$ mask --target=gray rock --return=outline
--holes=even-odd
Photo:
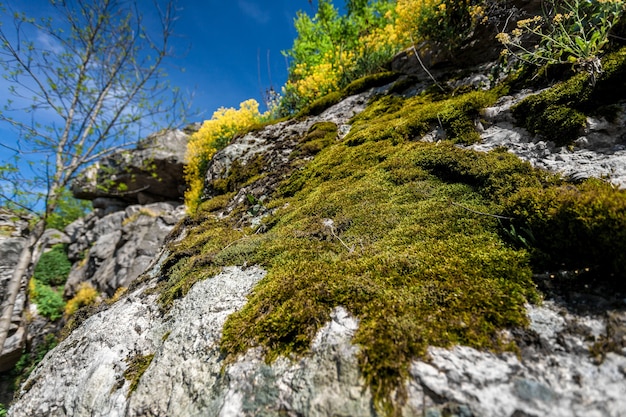
[[[128,204],[149,204],[160,201],[172,200],[177,201],[182,199],[185,188],[183,170],[185,163],[186,146],[190,135],[183,130],[167,130],[151,135],[138,143],[135,149],[116,152],[88,168],[74,181],[71,188],[75,197],[94,201],[94,207],[102,210],[105,215],[117,210],[123,210]]]
[[[264,274],[260,268],[228,268],[221,274],[196,284],[184,299],[177,302],[168,316],[163,317],[156,303],[156,294],[146,295],[141,288],[125,297],[110,308],[90,318],[49,354],[46,359],[32,374],[11,411],[12,416],[106,416],[139,415],[217,415],[197,413],[221,406],[221,396],[213,394],[211,382],[220,379],[221,359],[217,345],[223,324],[227,316],[245,303],[247,293]],[[155,354],[151,364],[142,377],[136,391],[128,399],[130,382],[123,377],[129,356]],[[55,374],[59,379],[50,379]]]
[[[0,208],[0,237],[23,237],[28,234],[29,218],[22,215],[19,215],[10,211]]]
[[[99,291],[111,295],[119,288],[128,286],[147,269],[159,251],[165,238],[184,214],[184,209],[171,202],[160,202],[147,205],[129,205],[122,211],[116,211],[101,218],[95,215],[91,215],[68,226],[65,231],[72,237],[69,247],[69,256],[74,262],[63,293],[68,298],[74,296],[82,282],[88,282]]]
[[[25,325],[22,320],[22,314],[26,304],[26,298],[22,290],[16,300],[9,330],[9,334],[4,347],[0,353],[0,372],[6,371],[12,368],[19,359],[25,344],[27,335]],[[20,254],[25,243],[25,239],[20,237],[9,237],[0,235],[0,294],[2,298],[1,308],[4,308],[6,289],[12,277],[13,270],[19,259]],[[19,225],[10,227],[19,234]]]
[[[331,321],[321,328],[313,342],[310,353],[295,361],[281,357],[271,364],[265,363],[260,349],[252,349],[231,364],[224,364],[218,345],[222,327],[229,314],[244,305],[248,291],[265,275],[261,269],[232,267],[214,277],[198,283],[163,317],[155,306],[155,294],[147,295],[141,288],[107,310],[92,317],[52,352],[34,373],[11,410],[11,416],[119,415],[124,416],[157,415],[180,416],[247,416],[266,415],[329,416],[378,416],[358,367],[358,347],[351,342],[359,324],[343,307],[336,308],[331,315]],[[558,334],[576,315],[569,314],[559,321],[560,309],[552,302],[540,307],[528,306],[532,329],[550,341],[551,348],[536,355],[527,352],[522,359],[509,353],[499,355],[461,346],[450,349],[429,347],[429,361],[413,361],[406,385],[407,401],[397,404],[403,416],[442,415],[473,416],[619,416],[626,405],[626,356],[610,352],[599,365],[586,353],[567,352],[558,349]],[[127,397],[129,384],[123,377],[128,356],[154,354],[152,361],[140,380],[136,390]],[[158,265],[150,276],[158,280]]]

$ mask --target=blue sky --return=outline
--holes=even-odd
[[[190,42],[191,48],[185,60],[186,75],[197,83],[196,92],[197,104],[209,110],[223,105],[228,107],[237,105],[242,101],[251,97],[261,100],[260,94],[273,83],[275,89],[285,83],[287,75],[286,62],[280,51],[291,48],[296,33],[292,23],[298,9],[310,11],[310,6],[307,0],[232,0],[227,2],[221,1],[209,1],[202,7],[203,12],[190,5],[181,11],[180,29],[185,28],[186,39]],[[187,34],[187,28],[191,29]]]
[[[297,10],[303,10],[311,15],[313,7],[308,0],[206,0],[202,1],[180,0],[181,9],[176,31],[183,36],[177,43],[180,48],[191,47],[181,63],[185,70],[183,74],[172,74],[172,83],[195,91],[194,106],[205,112],[203,116],[208,119],[219,106],[235,107],[248,98],[254,98],[261,103],[261,93],[271,86],[278,90],[287,79],[287,64],[281,52],[290,48],[296,35],[293,23]]]
[[[293,22],[299,9],[312,15],[317,2],[304,0],[177,0],[179,8],[175,30],[176,36],[174,44],[176,59],[167,68],[172,84],[185,90],[194,92],[194,106],[208,119],[219,106],[232,107],[249,98],[254,98],[261,103],[261,93],[271,86],[278,90],[287,79],[287,64],[281,52],[290,48],[296,35]],[[48,7],[49,0],[5,0],[15,11],[24,11],[27,15],[38,16]],[[140,6],[150,8],[151,0],[139,0]],[[8,97],[7,91],[0,91],[3,104]],[[8,23],[6,14],[2,19],[7,27]],[[177,67],[184,68],[183,73]]]
[[[299,9],[313,15],[317,1],[300,0],[178,0],[178,20],[175,26],[176,38],[173,45],[176,58],[166,66],[172,85],[193,94],[192,108],[197,114],[188,121],[200,121],[210,118],[219,107],[238,107],[241,102],[251,98],[257,99],[263,111],[262,93],[271,86],[278,91],[286,81],[288,64],[281,51],[290,49],[297,34],[294,27],[294,19]],[[49,0],[0,0],[14,11],[25,12],[28,16],[41,17],[49,13]],[[5,125],[0,125],[0,144],[15,146],[17,134]],[[0,108],[12,97],[8,91],[8,84],[0,78]],[[11,13],[6,11],[0,18],[6,31],[10,31]],[[0,163],[7,161],[13,154],[0,145]],[[141,8],[152,5],[152,0],[137,0]],[[28,170],[27,164],[20,164],[22,170]]]

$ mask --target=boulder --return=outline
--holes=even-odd
[[[189,139],[190,130],[167,130],[154,134],[139,142],[136,148],[116,152],[84,170],[72,184],[71,188],[75,198],[93,200],[94,208],[101,210],[102,215],[121,210],[131,204],[149,204],[161,201],[181,201],[186,188],[183,173],[187,143]]]

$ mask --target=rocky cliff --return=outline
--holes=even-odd
[[[0,294],[6,294],[5,290],[8,283],[11,278],[13,269],[16,264],[25,241],[24,235],[26,232],[28,224],[26,220],[20,218],[9,212],[0,212]],[[10,369],[19,358],[26,338],[26,330],[22,324],[22,315],[24,311],[25,303],[25,297],[21,296],[16,302],[16,306],[12,320],[12,326],[5,346],[0,356],[0,372],[4,372]]]
[[[176,130],[157,133],[141,141],[135,149],[117,152],[89,169],[72,185],[76,195],[93,201],[94,210],[88,215],[73,222],[63,230],[48,229],[36,251],[46,254],[58,245],[64,245],[63,256],[70,266],[69,275],[53,285],[68,301],[76,296],[81,288],[88,288],[98,295],[97,300],[107,299],[127,287],[142,274],[158,253],[165,238],[185,213],[181,202],[184,190],[183,171],[186,143],[195,127],[191,126],[184,131]],[[16,304],[10,336],[0,359],[0,369],[3,373],[0,383],[0,402],[10,402],[13,383],[32,366],[31,361],[47,349],[65,323],[67,317],[62,317],[62,312],[46,310],[47,306],[39,305],[28,285],[24,283]],[[0,220],[0,294],[4,294],[4,285],[9,280],[28,232],[28,220],[7,212],[1,212]],[[50,289],[47,297],[40,301],[50,304]],[[85,302],[78,297],[78,305]]]
[[[489,67],[481,67],[468,77],[455,72],[434,74],[464,94],[430,100],[419,94],[430,86],[429,78],[416,71],[374,88],[366,84],[318,114],[280,122],[239,137],[215,155],[207,169],[205,199],[197,213],[177,222],[170,205],[131,206],[103,217],[92,215],[68,228],[71,256],[88,260],[74,267],[66,292],[70,293],[85,279],[110,295],[122,284],[130,289],[114,303],[104,304],[75,322],[67,338],[48,354],[23,385],[8,414],[15,416],[372,416],[392,414],[407,416],[620,416],[626,408],[626,303],[623,288],[613,282],[623,269],[601,264],[591,255],[578,264],[565,256],[554,263],[532,264],[533,244],[547,257],[551,246],[541,243],[541,229],[525,234],[511,220],[526,193],[556,190],[563,195],[585,195],[590,186],[623,199],[617,188],[626,185],[626,108],[623,96],[610,96],[613,118],[590,112],[583,128],[567,145],[547,132],[531,132],[519,110],[530,96],[539,101],[550,89],[512,89],[506,93],[490,91]],[[601,251],[611,259],[622,259],[610,249],[623,244],[618,236]],[[585,256],[604,244],[595,236],[590,236]],[[611,180],[613,187],[584,181],[591,176]],[[156,250],[166,233],[165,246]]]

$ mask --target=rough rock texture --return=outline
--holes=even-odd
[[[187,132],[180,130],[169,130],[154,134],[143,140],[133,150],[119,151],[100,161],[86,170],[72,185],[72,192],[76,198],[94,200],[94,207],[111,212],[122,209],[129,204],[148,204],[160,201],[178,201],[182,199],[185,188],[183,169],[185,162],[186,147],[189,137]]]
[[[221,150],[214,156],[209,164],[205,178],[205,183],[210,192],[211,184],[218,179],[225,178],[232,164],[236,160],[244,166],[257,155],[264,155],[264,164],[263,168],[269,172],[282,171],[284,167],[289,161],[289,156],[295,147],[298,141],[314,124],[322,121],[335,123],[339,131],[339,138],[343,137],[348,132],[350,127],[348,121],[355,115],[364,110],[370,97],[385,90],[385,86],[349,97],[328,109],[318,116],[307,118],[301,121],[293,119],[270,125],[259,131],[252,132],[234,140],[230,145]]]
[[[81,283],[88,282],[99,291],[112,295],[119,287],[126,287],[146,270],[157,254],[165,238],[184,214],[184,208],[171,203],[162,202],[142,206],[138,205],[129,206],[124,210],[115,212],[101,217],[93,213],[70,224],[65,231],[69,238],[69,258],[74,263],[65,287],[65,297],[72,297]]]
[[[26,341],[26,331],[22,319],[22,315],[26,302],[26,298],[23,291],[19,292],[14,309],[9,334],[4,347],[0,355],[0,373],[12,368],[19,358]],[[14,267],[17,263],[25,241],[23,237],[18,237],[6,236],[0,233],[0,293],[2,296],[2,304],[0,308],[4,309],[4,298],[7,286],[12,276]]]
[[[47,356],[46,360],[33,373],[23,388],[22,400],[18,401],[11,410],[11,416],[107,416],[138,415],[211,415],[208,410],[221,408],[219,393],[213,393],[215,387],[212,382],[224,379],[220,376],[221,358],[216,344],[221,334],[221,328],[227,316],[245,303],[245,295],[265,273],[259,268],[244,269],[232,267],[212,278],[199,283],[164,317],[155,303],[156,295],[147,295],[140,288],[106,310],[93,316],[83,323],[80,331],[75,331]],[[155,356],[134,393],[129,393],[130,382],[123,377],[133,356],[155,354]],[[158,274],[158,264],[152,274]]]
[[[22,249],[26,241],[25,237],[28,231],[28,219],[16,215],[6,210],[0,209],[0,294],[1,302],[0,309],[4,310],[4,305],[7,285],[11,279],[14,267],[17,263]],[[19,358],[26,341],[27,333],[22,318],[22,314],[26,305],[26,298],[22,290],[17,298],[13,313],[9,335],[6,341],[3,349],[0,353],[0,373],[12,368]]]
[[[213,278],[200,282],[164,317],[155,306],[155,295],[148,295],[140,289],[88,320],[52,351],[23,387],[19,400],[9,412],[13,416],[274,416],[378,416],[359,371],[357,358],[358,348],[350,343],[359,323],[340,307],[333,311],[331,321],[318,332],[309,354],[297,360],[281,358],[269,365],[265,363],[259,350],[252,350],[231,364],[225,363],[217,345],[225,318],[245,303],[245,296],[265,272],[258,268],[230,267]],[[498,355],[460,346],[451,349],[429,348],[430,361],[413,361],[406,386],[407,402],[398,404],[403,416],[619,416],[626,407],[626,349],[607,353],[601,363],[589,354],[589,347],[604,338],[619,321],[622,342],[626,323],[623,309],[604,314],[582,314],[554,299],[539,306],[527,306],[531,325],[525,336],[529,343],[522,347],[521,357],[509,353]],[[134,392],[129,392],[130,383],[123,377],[130,358],[154,354]],[[158,264],[151,273],[153,285],[159,274]]]
[[[88,319],[46,357],[23,387],[9,415],[14,416],[329,416],[379,416],[358,367],[359,347],[350,343],[359,323],[341,306],[331,313],[331,321],[320,329],[308,354],[300,358],[279,358],[271,364],[265,363],[260,349],[252,349],[231,363],[225,362],[218,345],[222,327],[228,315],[245,305],[246,295],[266,273],[258,267],[230,267],[213,277],[195,284],[183,299],[178,300],[165,316],[155,302],[157,295],[148,291],[162,279],[160,265],[167,255],[163,252],[140,285],[118,302]],[[626,406],[626,302],[624,295],[557,293],[548,288],[552,277],[536,277],[546,288],[547,299],[541,306],[527,306],[530,328],[511,331],[508,335],[520,344],[520,353],[495,354],[461,346],[450,349],[430,348],[428,361],[413,360],[404,389],[406,396],[399,392],[394,402],[402,416],[514,417],[551,415],[558,416],[621,416]],[[208,173],[211,181],[225,177],[236,158],[244,164],[261,152],[274,167],[286,167],[297,140],[317,120],[334,120],[342,136],[349,128],[346,123],[352,104],[364,105],[367,95],[352,96],[350,106],[342,103],[314,119],[279,124],[240,138],[217,155]],[[88,265],[116,269],[102,260],[117,259],[125,231],[124,220],[134,216],[128,210],[109,217],[87,219],[91,232],[65,230],[73,240],[73,257],[91,244]],[[134,360],[154,355],[131,392],[131,382],[124,377]],[[494,127],[497,117],[506,117],[506,109],[494,116]],[[343,109],[338,116],[333,109]]]
[[[477,150],[488,151],[498,147],[504,147],[521,158],[530,161],[534,166],[555,172],[559,172],[574,179],[580,179],[594,177],[605,178],[622,188],[626,188],[626,101],[619,104],[620,110],[614,122],[610,123],[605,120],[588,117],[585,134],[577,139],[573,148],[556,146],[548,137],[542,137],[531,134],[525,129],[514,125],[515,120],[509,109],[531,93],[526,92],[511,96],[502,97],[495,106],[484,110],[483,116],[488,125],[482,127],[481,137],[483,142],[471,147]]]
[[[552,301],[547,301],[541,306],[528,306],[528,313],[531,323],[529,333],[535,337],[534,344],[522,348],[522,359],[512,354],[498,355],[477,351],[468,347],[458,346],[452,349],[430,348],[429,353],[431,359],[428,363],[419,361],[413,363],[410,372],[414,383],[409,383],[409,397],[418,399],[425,393],[439,410],[442,403],[464,404],[476,416],[620,416],[626,407],[626,349],[616,353],[609,352],[600,364],[589,353],[591,346],[602,339],[609,327],[607,317],[602,315],[574,313]],[[623,319],[624,311],[616,313]]]

